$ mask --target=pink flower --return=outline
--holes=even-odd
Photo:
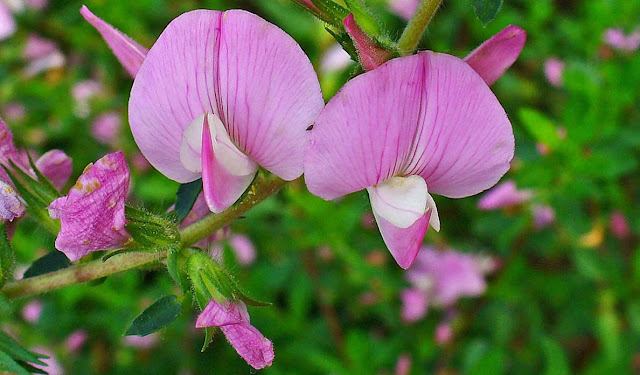
[[[349,81],[335,97],[331,99],[316,121],[305,161],[305,181],[310,192],[329,201],[363,189],[368,191],[374,214],[383,238],[392,255],[402,268],[408,268],[414,261],[429,225],[439,231],[440,223],[432,193],[454,198],[460,198],[476,194],[494,185],[509,168],[514,151],[513,130],[504,110],[481,76],[462,60],[449,55],[425,51],[415,55],[394,59]]]
[[[41,300],[32,300],[23,307],[22,312],[22,316],[25,321],[33,324],[37,322],[42,314],[43,306]]]
[[[36,161],[35,165],[42,173],[57,189],[61,189],[68,181],[72,173],[72,159],[61,150],[50,150],[44,154]]]
[[[17,121],[21,120],[25,117],[26,111],[24,105],[18,102],[10,102],[5,105],[3,110],[6,117],[11,121]]]
[[[409,20],[413,15],[416,11],[419,4],[420,0],[389,0],[389,6],[391,11],[397,15],[405,20]]]
[[[406,274],[407,280],[412,284],[412,288],[403,290],[401,297],[403,304],[402,314],[404,322],[413,322],[421,319],[426,315],[428,306],[440,306],[445,307],[452,306],[459,298],[467,296],[477,296],[484,293],[486,286],[483,275],[490,269],[485,270],[483,258],[461,253],[451,250],[441,251],[428,247],[423,247],[419,254],[415,263]]]
[[[49,358],[41,359],[46,365],[46,366],[31,364],[36,368],[46,371],[48,375],[64,375],[65,371],[57,360],[55,354],[52,350],[40,347],[35,347],[30,350],[36,353],[42,354],[47,356]]]
[[[395,371],[395,375],[409,375],[411,370],[412,363],[411,358],[407,354],[404,354],[400,355],[397,361]]]
[[[122,152],[116,152],[105,156],[93,164],[89,164],[67,196],[54,200],[49,207],[49,212],[52,218],[61,220],[62,228],[56,240],[56,248],[64,253],[71,261],[75,261],[93,251],[115,249],[125,244],[130,237],[125,229],[125,201],[128,191],[130,175]]]
[[[88,80],[84,80],[77,83],[72,87],[72,95],[75,101],[75,113],[80,117],[84,118],[88,116],[90,112],[90,101],[94,98],[99,95],[103,88],[99,81],[89,79]]]
[[[534,227],[539,230],[543,229],[551,224],[555,221],[555,212],[553,208],[549,206],[545,205],[536,205],[532,207],[534,222]]]
[[[249,265],[255,262],[256,256],[256,251],[254,246],[251,240],[246,236],[237,234],[233,234],[229,240],[229,244],[233,250],[237,258],[239,263],[243,265]]]
[[[141,151],[152,165],[167,177],[181,183],[190,182],[202,177],[205,199],[211,211],[220,212],[231,206],[249,186],[260,166],[286,180],[294,180],[302,174],[304,153],[307,143],[307,129],[313,122],[324,104],[319,84],[311,63],[294,40],[277,27],[248,12],[237,10],[224,12],[200,10],[183,14],[170,23],[146,56],[135,78],[129,103],[129,120],[134,137]],[[122,43],[119,48],[131,47]]]
[[[8,7],[3,1],[0,1],[0,41],[7,39],[15,33],[17,27],[13,15],[11,11]]]
[[[77,353],[84,345],[88,339],[88,335],[87,330],[79,329],[74,331],[69,335],[65,341],[65,346],[69,352],[73,353]]]
[[[65,57],[60,51],[55,43],[47,39],[42,38],[35,34],[31,34],[28,39],[23,51],[23,55],[25,59],[29,60],[29,64],[25,70],[25,74],[27,77],[31,77],[44,71],[61,67],[65,65]]]
[[[136,335],[129,336],[125,336],[123,340],[125,345],[131,347],[138,349],[144,350],[145,349],[149,349],[153,347],[157,344],[159,337],[158,332],[143,336],[134,336]]]
[[[228,301],[221,304],[212,299],[204,310],[198,317],[196,323],[196,328],[215,327],[219,327],[239,355],[251,366],[256,369],[261,369],[271,365],[274,358],[273,345],[271,341],[266,338],[255,328],[250,324],[249,317],[245,304],[239,301],[235,303]]]
[[[453,331],[449,322],[444,322],[437,325],[435,332],[435,340],[439,345],[443,346],[449,343],[453,337]]]
[[[95,139],[105,144],[111,144],[117,139],[122,125],[122,120],[120,114],[116,112],[109,112],[99,116],[99,117],[95,119],[92,125],[91,132]]]
[[[612,233],[616,238],[621,239],[627,238],[630,234],[630,230],[628,222],[626,218],[622,212],[618,211],[614,211],[610,217],[610,228]]]
[[[48,0],[24,0],[27,6],[31,8],[32,9],[39,11],[45,8],[48,4]]]
[[[81,15],[99,32],[110,48],[131,76],[135,77],[148,51],[147,49],[141,46],[131,38],[116,29],[93,14],[87,7],[83,5],[80,11]]]
[[[25,210],[24,202],[13,187],[0,179],[0,223],[5,222],[10,222],[20,217],[24,214]]]
[[[553,86],[557,87],[561,86],[563,82],[562,77],[565,68],[565,64],[560,60],[554,57],[546,59],[544,66],[544,74],[547,79]]]
[[[151,166],[147,160],[140,152],[134,154],[132,163],[135,170],[139,172],[145,172],[150,169]]]
[[[637,50],[640,46],[640,30],[637,30],[628,35],[627,35],[620,29],[614,28],[610,28],[605,31],[603,38],[604,42],[614,48],[626,52],[633,52]]]
[[[478,202],[479,209],[484,210],[492,210],[516,206],[528,201],[532,198],[533,194],[532,190],[518,190],[515,183],[511,179],[502,183],[486,193],[482,197]]]

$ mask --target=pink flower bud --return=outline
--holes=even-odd
[[[92,134],[96,140],[105,144],[111,144],[116,141],[122,126],[122,120],[120,114],[116,112],[109,112],[99,116],[99,117],[94,120],[91,130]]]
[[[35,163],[39,171],[58,189],[60,189],[66,185],[72,173],[72,159],[61,150],[50,150],[41,156]]]
[[[410,357],[406,354],[401,354],[398,358],[396,365],[395,371],[395,375],[409,375],[409,374],[411,370],[412,362]]]
[[[349,14],[343,21],[346,30],[353,41],[356,48],[363,67],[368,71],[376,68],[385,62],[390,58],[390,53],[384,49],[378,46],[376,42],[368,35],[363,31],[357,23],[353,14]]]
[[[65,341],[65,346],[69,352],[73,353],[77,353],[84,345],[88,338],[88,332],[82,329],[74,331],[69,335]]]
[[[624,239],[630,235],[630,230],[628,222],[626,218],[623,213],[619,211],[616,211],[611,214],[610,221],[610,228],[612,233],[616,238],[620,239]]]

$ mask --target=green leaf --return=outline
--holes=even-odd
[[[45,274],[63,269],[68,267],[72,264],[69,260],[62,252],[54,250],[42,257],[37,260],[25,271],[24,276],[25,279]]]
[[[0,351],[8,355],[12,358],[16,360],[42,365],[46,364],[39,359],[48,357],[40,354],[34,353],[28,350],[23,348],[20,344],[11,337],[4,332],[0,331]]]
[[[568,361],[562,347],[555,341],[549,338],[544,338],[542,341],[542,348],[546,362],[546,368],[545,375],[567,375],[571,373]]]
[[[30,373],[28,372],[6,353],[0,350],[0,371],[21,375],[30,375]]]
[[[176,295],[169,295],[160,298],[140,314],[132,323],[125,335],[129,335],[146,336],[168,325],[175,320],[181,311],[182,306],[178,301]]]
[[[189,286],[189,282],[186,273],[181,270],[186,269],[186,265],[187,257],[184,253],[188,253],[189,250],[182,250],[178,248],[173,248],[169,250],[167,258],[167,268],[169,274],[184,293],[188,290]]]
[[[561,140],[558,134],[557,128],[551,120],[543,114],[531,108],[524,108],[519,111],[519,117],[522,124],[536,141],[544,144],[553,150],[558,148],[561,143]]]
[[[11,301],[2,294],[0,292],[0,319],[2,319],[10,315],[13,309],[13,307]]]
[[[477,17],[482,23],[485,27],[489,23],[495,19],[502,5],[503,0],[473,0],[472,6]]]
[[[12,277],[15,260],[15,256],[9,240],[7,234],[7,223],[0,223],[0,287],[3,285]]]
[[[183,184],[178,188],[176,201],[175,206],[175,211],[178,216],[178,222],[181,223],[187,216],[192,209],[196,200],[198,196],[202,191],[203,187],[202,182],[202,178],[197,180],[189,183]]]

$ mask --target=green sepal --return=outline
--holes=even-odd
[[[343,29],[343,20],[348,16],[349,12],[348,10],[336,3],[331,0],[311,0],[314,5],[321,11],[321,15],[317,15],[319,19],[334,27],[338,29]]]
[[[2,222],[0,225],[0,287],[2,286],[12,277],[15,263],[15,255],[11,246],[7,233],[7,223]]]
[[[169,274],[179,287],[184,294],[189,290],[189,281],[186,270],[187,268],[187,262],[189,254],[195,251],[199,251],[199,249],[192,248],[188,249],[173,248],[169,250],[167,258],[167,269]]]
[[[24,348],[14,339],[12,337],[1,331],[0,332],[0,350],[15,360],[20,361],[42,365],[47,365],[40,359],[49,358],[44,355],[32,352]]]
[[[181,244],[181,239],[179,231],[175,222],[168,217],[154,214],[142,208],[137,208],[126,204],[125,210],[125,214],[127,221],[125,228],[130,235],[137,246],[137,251],[158,251],[165,250],[170,251],[171,249],[180,248]]]
[[[345,2],[350,11],[354,16],[357,23],[367,35],[374,37],[377,39],[382,35],[382,29],[378,21],[367,8],[360,0],[345,0]]]

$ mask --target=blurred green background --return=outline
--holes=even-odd
[[[302,181],[294,182],[232,225],[233,232],[246,234],[254,243],[258,253],[256,263],[242,267],[230,251],[224,258],[253,297],[274,303],[272,307],[250,308],[252,323],[275,344],[275,362],[264,374],[393,374],[400,355],[411,358],[411,374],[640,374],[640,184],[640,53],[619,51],[602,42],[607,28],[620,28],[629,32],[640,26],[640,2],[624,0],[506,0],[496,20],[484,28],[474,15],[470,1],[445,1],[420,46],[462,57],[509,23],[525,28],[529,38],[520,58],[492,88],[510,116],[516,136],[516,157],[506,178],[536,193],[532,202],[506,210],[478,211],[476,197],[454,200],[436,196],[443,231],[428,231],[425,243],[496,257],[502,267],[488,278],[488,289],[482,297],[461,299],[451,324],[453,339],[438,345],[433,334],[446,313],[433,308],[422,321],[410,324],[402,322],[400,292],[409,285],[387,251],[377,230],[362,223],[370,208],[365,191],[328,203],[307,193]],[[132,164],[139,158],[126,121],[127,101],[132,82],[95,30],[78,13],[81,1],[53,0],[42,10],[27,9],[16,15],[18,32],[0,43],[0,113],[22,146],[42,152],[52,148],[64,149],[74,160],[74,179],[86,165],[114,149],[123,149]],[[16,301],[14,315],[1,323],[28,347],[48,348],[67,374],[240,374],[253,372],[219,334],[206,352],[199,353],[204,334],[193,327],[197,311],[187,299],[181,317],[143,347],[127,344],[122,335],[136,315],[157,298],[171,292],[178,293],[166,271],[146,269],[114,276],[97,285],[79,285],[28,300]],[[241,8],[256,13],[285,30],[299,42],[316,67],[327,99],[352,75],[356,63],[339,70],[323,69],[321,61],[334,42],[322,25],[289,0],[262,0],[248,1],[90,0],[85,3],[96,14],[149,48],[169,21],[187,10]],[[141,164],[134,168],[131,201],[162,213],[174,202],[177,184]],[[56,42],[66,60],[63,66],[28,76],[23,49],[31,33]],[[27,220],[21,224],[13,242],[19,262],[26,266],[53,249],[53,238]],[[118,113],[123,125],[118,137],[107,145],[92,137],[91,122],[110,110]],[[405,21],[390,12],[386,0],[366,0],[393,39],[401,33]],[[535,229],[530,207],[535,204],[550,205],[556,212],[556,221],[542,230]],[[552,56],[564,62],[563,82],[556,87],[545,78],[544,64]],[[85,101],[73,98],[74,86],[88,79],[101,87]],[[88,332],[88,340],[78,351],[69,351],[64,340],[78,328]],[[610,223],[614,211],[626,216],[631,233],[614,236]],[[36,321],[27,322],[20,311],[33,299],[42,303],[43,310]]]

